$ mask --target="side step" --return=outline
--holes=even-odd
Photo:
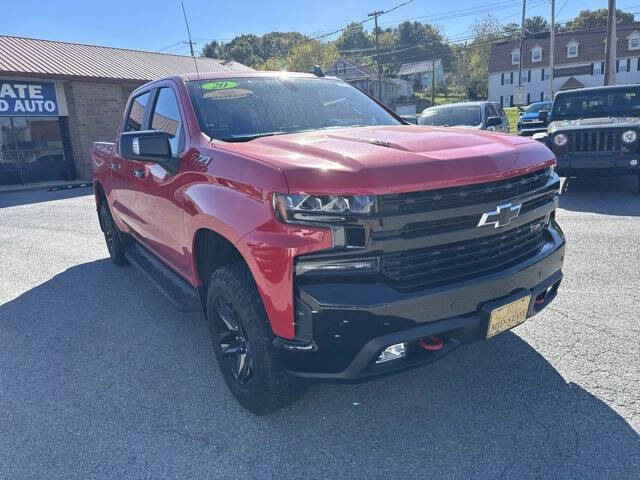
[[[126,251],[125,256],[129,262],[152,282],[169,301],[176,310],[183,312],[194,312],[202,310],[197,290],[143,247],[135,243]]]

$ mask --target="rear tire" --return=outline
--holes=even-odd
[[[115,265],[122,266],[126,265],[129,263],[125,256],[125,252],[129,247],[131,243],[119,229],[116,225],[106,201],[102,201],[99,210],[99,218],[101,227],[104,233],[105,239],[111,260]]]
[[[238,402],[245,408],[256,415],[263,415],[279,409],[298,399],[304,391],[303,385],[288,375],[273,341],[274,337],[269,325],[267,316],[252,275],[244,263],[238,262],[215,270],[211,276],[208,287],[206,315],[216,357],[221,371],[227,385]]]

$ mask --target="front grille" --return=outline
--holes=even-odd
[[[390,230],[378,232],[372,233],[372,240],[378,240],[390,238],[415,238],[467,229],[476,227],[482,214],[478,213],[476,214],[419,222],[407,223],[401,230],[397,231]],[[523,203],[520,210],[520,216],[553,201],[553,197],[557,194],[556,190],[550,190],[549,192],[541,196],[536,197]]]
[[[496,234],[464,241],[420,249],[383,254],[381,267],[383,275],[398,289],[405,290],[450,284],[503,270],[535,256],[544,245],[544,217],[516,228]]]
[[[615,153],[621,151],[622,144],[621,139],[621,130],[610,129],[612,130],[590,130],[570,131],[565,133],[567,136],[567,153],[597,153],[601,152],[608,153]]]
[[[449,188],[397,194],[384,195],[380,197],[380,212],[384,215],[431,211],[451,208],[462,207],[487,202],[501,202],[530,192],[545,185],[550,178],[550,169],[543,169],[524,175],[504,180]]]

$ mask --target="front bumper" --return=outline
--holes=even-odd
[[[627,153],[623,155],[619,154],[591,155],[557,155],[557,161],[556,172],[562,176],[603,175],[627,175],[640,174],[640,153],[636,154]]]
[[[298,288],[298,300],[307,305],[313,317],[313,342],[305,347],[276,337],[275,343],[282,348],[282,356],[290,373],[295,376],[313,379],[342,380],[357,380],[398,371],[435,361],[460,345],[485,338],[489,310],[526,294],[533,295],[527,317],[533,316],[553,300],[562,277],[561,269],[564,259],[565,242],[561,229],[553,222],[547,233],[547,240],[538,254],[526,261],[501,272],[448,286],[415,292],[400,292],[384,284],[376,282],[368,284],[333,283],[306,285]],[[408,354],[405,358],[375,365],[375,360],[384,348],[400,342],[409,342]],[[437,351],[425,351],[418,346],[419,338],[437,335],[444,339],[443,347]],[[533,298],[551,288],[542,304],[535,304]]]

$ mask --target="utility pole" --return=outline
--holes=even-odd
[[[607,36],[605,54],[605,68],[604,85],[616,85],[616,60],[617,56],[616,47],[617,40],[616,27],[616,0],[608,0],[608,11]]]
[[[435,31],[432,37],[432,68],[431,91],[431,100],[432,106],[435,105],[435,77],[436,73],[435,68],[436,53],[435,46]]]
[[[379,46],[379,37],[378,24],[377,20],[379,15],[386,13],[382,10],[377,10],[368,14],[369,17],[374,17],[376,52],[376,58],[378,73],[378,100],[382,103],[382,69],[380,61]]]
[[[553,90],[554,72],[554,55],[555,33],[555,0],[551,0],[551,21],[550,44],[550,50],[549,57],[550,63],[549,86],[549,100],[553,102],[554,94]]]
[[[521,31],[519,49],[518,75],[518,96],[517,103],[522,104],[521,98],[519,98],[522,94],[522,75],[523,53],[523,45],[525,34],[525,20],[526,4],[526,0],[523,0],[522,5]]]

